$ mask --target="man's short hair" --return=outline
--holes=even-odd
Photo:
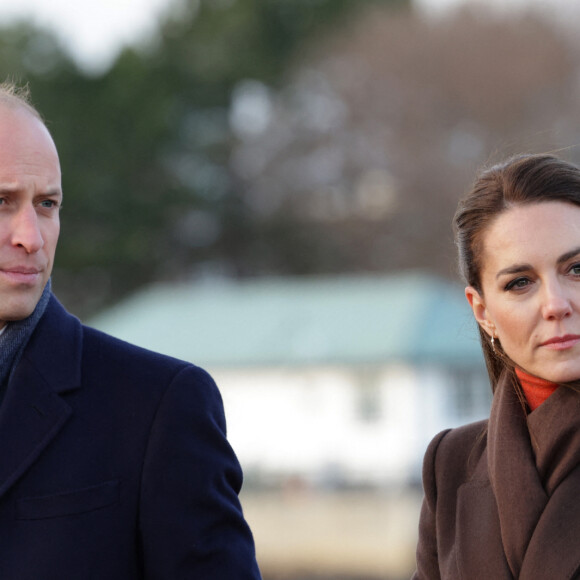
[[[13,108],[23,108],[37,118],[44,124],[44,120],[39,112],[32,103],[30,93],[30,89],[28,85],[19,85],[12,81],[6,80],[0,84],[0,105],[4,105]]]

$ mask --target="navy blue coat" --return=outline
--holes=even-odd
[[[194,365],[141,349],[84,326],[52,298],[12,376],[0,412],[0,579],[5,580],[129,580],[136,579],[159,580],[196,579],[219,580],[254,580],[259,578],[251,533],[243,517],[238,498],[242,477],[239,464],[225,437],[225,422],[220,394],[209,375]]]

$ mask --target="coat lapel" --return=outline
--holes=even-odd
[[[548,501],[548,497],[544,489],[536,467],[526,420],[526,414],[509,379],[504,377],[498,384],[494,395],[488,429],[488,461],[490,482],[496,499],[504,551],[514,578],[519,578],[521,568],[528,546],[540,517]]]
[[[580,558],[578,554],[578,543],[580,536],[580,502],[578,498],[578,492],[580,488],[580,468],[577,467],[559,486],[551,497],[546,508],[539,521],[535,532],[531,540],[521,569],[520,580],[551,580],[555,579],[568,580],[576,578],[580,569]]]
[[[577,547],[580,534],[580,503],[577,498],[580,487],[580,395],[572,389],[561,387],[544,403],[526,418],[513,386],[504,380],[499,383],[494,397],[488,431],[488,457],[489,475],[497,505],[503,548],[514,577],[524,580],[550,580],[554,578],[569,580],[575,577],[580,567]]]
[[[458,491],[457,520],[457,564],[462,578],[470,580],[514,580],[503,550],[497,506],[493,491],[488,480],[479,479],[463,485]]]
[[[82,328],[78,320],[68,314],[52,296],[45,313],[39,322],[9,383],[5,398],[0,409],[0,497],[2,497],[37,459],[63,426],[71,413],[70,407],[59,394],[80,387],[80,365],[82,342]]]
[[[580,397],[578,393],[569,388],[561,387],[544,403],[528,417],[528,425],[536,460],[537,469],[549,496],[549,500],[532,536],[522,567],[522,579],[545,580],[556,578],[569,579],[574,577],[580,566],[577,548],[580,535],[580,503],[577,498],[580,488],[580,458],[577,453],[580,448]]]

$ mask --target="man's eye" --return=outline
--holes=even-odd
[[[570,272],[574,275],[576,275],[580,276],[580,264],[575,264],[570,268]]]

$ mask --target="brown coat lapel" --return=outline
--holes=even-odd
[[[580,394],[568,388],[561,387],[542,405],[528,417],[528,426],[538,474],[542,481],[549,499],[539,519],[529,544],[522,566],[520,578],[525,579],[568,579],[577,577],[580,565]]]
[[[497,505],[503,548],[513,576],[518,579],[528,545],[533,534],[537,523],[546,505],[548,498],[537,471],[526,422],[526,415],[512,384],[504,379],[497,386],[490,415],[487,444],[489,477]]]
[[[511,385],[501,380],[495,395],[487,432],[482,434],[485,424],[470,425],[439,435],[430,446],[425,457],[424,470],[425,499],[421,517],[416,579],[469,580],[569,580],[580,577],[580,394],[566,388],[560,388],[540,407],[527,417]]]

